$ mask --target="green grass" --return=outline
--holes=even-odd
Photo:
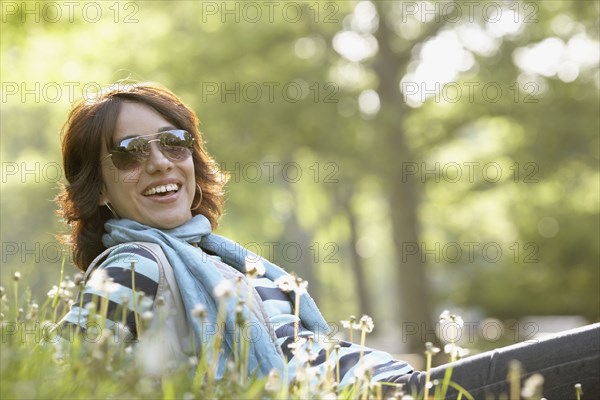
[[[18,275],[14,277],[8,290],[0,286],[1,339],[0,366],[0,399],[90,399],[134,399],[138,398],[179,399],[237,398],[242,399],[295,399],[318,398],[347,399],[382,399],[385,387],[380,383],[370,381],[370,370],[365,369],[355,383],[341,389],[337,387],[335,372],[332,368],[323,376],[311,376],[307,369],[300,368],[300,373],[287,385],[282,385],[283,377],[273,371],[267,378],[247,377],[247,346],[240,346],[234,359],[228,364],[224,378],[217,382],[214,377],[215,361],[193,357],[174,363],[148,363],[160,345],[160,333],[146,329],[143,316],[140,322],[143,333],[140,345],[124,340],[120,333],[105,329],[87,332],[87,337],[76,332],[62,340],[53,329],[76,300],[77,284],[61,273],[61,284],[51,290],[41,306],[32,298],[29,290],[18,291],[24,284]],[[459,392],[458,399],[474,399],[469,393],[451,380],[451,368],[442,381],[428,382],[423,393],[403,393],[400,387],[392,387],[388,395],[394,394],[397,399],[441,399],[450,387]],[[369,317],[363,317],[359,323],[342,321],[351,329],[360,331],[361,343],[373,327]],[[519,366],[515,364],[512,369],[511,399],[520,397]],[[106,308],[102,302],[91,310],[93,319],[103,322],[107,316],[101,314]],[[440,350],[428,344],[425,351],[428,372],[431,365],[431,356]],[[534,389],[531,399],[541,399],[541,386]],[[336,357],[336,347],[329,349],[329,357]],[[220,339],[212,343],[214,350],[220,348]]]

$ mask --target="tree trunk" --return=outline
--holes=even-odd
[[[390,46],[390,37],[394,34],[385,22],[385,12],[381,4],[376,3],[380,17],[380,24],[376,34],[379,50],[373,62],[373,68],[378,78],[377,90],[381,104],[379,116],[381,123],[381,141],[377,156],[381,164],[381,171],[390,204],[391,219],[397,267],[397,274],[400,302],[398,308],[401,320],[400,340],[404,343],[405,351],[423,352],[423,341],[436,341],[431,322],[432,311],[426,275],[426,263],[422,260],[420,244],[420,224],[417,216],[421,193],[421,184],[417,175],[413,180],[403,176],[403,164],[409,162],[414,162],[416,157],[407,145],[403,127],[404,116],[409,110],[402,98],[399,88],[400,77],[410,59],[410,51],[396,52]],[[439,29],[432,25],[431,30]]]
[[[358,253],[356,249],[356,244],[358,240],[358,234],[357,219],[355,213],[353,212],[348,199],[342,204],[350,227],[349,251],[351,258],[351,264],[355,279],[356,294],[357,294],[359,302],[359,309],[362,314],[373,316],[373,312],[365,278],[363,264],[363,260]]]

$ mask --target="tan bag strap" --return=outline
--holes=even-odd
[[[122,245],[116,245],[109,248],[108,248],[101,253],[90,263],[85,272],[83,278],[83,280],[85,283],[93,271],[113,250]]]
[[[83,279],[85,283],[91,274],[111,252],[120,247],[124,250],[137,247],[145,249],[155,256],[160,267],[159,270],[159,285],[157,293],[162,293],[165,289],[165,285],[171,290],[173,297],[178,304],[176,305],[182,307],[178,309],[184,309],[177,283],[172,269],[160,245],[149,242],[131,242],[129,243],[116,245],[106,249],[92,261],[86,270]]]
[[[170,290],[172,297],[176,303],[176,310],[185,310],[177,282],[172,268],[161,246],[155,243],[147,242],[132,242],[151,252],[156,257],[160,267],[160,272],[159,287],[157,291],[157,297],[167,288]]]

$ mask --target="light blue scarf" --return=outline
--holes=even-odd
[[[196,342],[196,348],[201,350],[202,340],[205,336],[202,325],[198,319],[192,316],[192,310],[199,304],[205,305],[207,312],[206,322],[217,323],[218,302],[213,295],[214,288],[225,279],[219,271],[212,263],[209,257],[203,256],[190,243],[198,243],[203,250],[218,256],[226,263],[245,274],[245,256],[250,257],[254,260],[261,260],[266,270],[265,276],[272,280],[287,274],[284,270],[244,248],[240,245],[224,237],[212,234],[209,220],[204,215],[197,215],[180,226],[170,230],[162,230],[150,227],[129,219],[109,220],[105,223],[105,233],[102,238],[105,247],[138,241],[155,243],[160,245],[173,269],[181,294],[188,319],[193,329]],[[259,331],[253,333],[250,342],[248,365],[250,373],[256,372],[265,376],[274,368],[283,372],[283,360],[276,346],[272,341],[266,327],[252,314],[250,327]],[[300,318],[304,326],[318,334],[327,331],[327,324],[312,298],[306,293],[300,296]],[[223,347],[225,358],[232,353],[234,338],[236,298],[228,300],[225,324]]]

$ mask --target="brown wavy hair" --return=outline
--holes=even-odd
[[[71,233],[61,238],[72,248],[74,264],[84,272],[93,259],[105,249],[101,240],[104,230],[103,224],[113,216],[107,207],[98,205],[102,183],[100,156],[103,144],[110,149],[118,115],[123,102],[136,102],[150,106],[170,123],[191,133],[195,139],[192,156],[195,172],[195,181],[201,188],[202,194],[197,190],[192,204],[196,205],[202,195],[200,205],[192,211],[192,215],[202,214],[208,218],[214,231],[223,212],[224,198],[224,187],[227,177],[206,150],[196,114],[169,90],[153,83],[138,83],[129,85],[119,85],[108,88],[92,99],[83,99],[74,105],[62,129],[62,152],[64,173],[68,183],[62,187],[56,199],[60,207],[59,213],[71,227]]]

